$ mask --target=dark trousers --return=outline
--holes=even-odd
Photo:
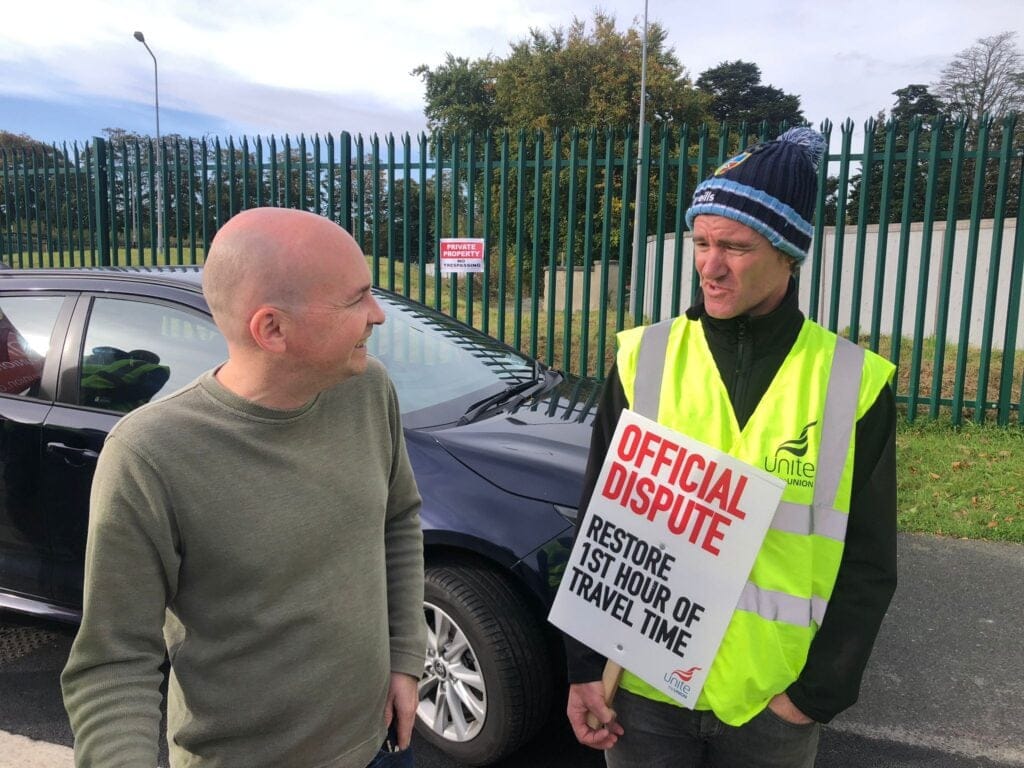
[[[414,757],[411,743],[405,750],[393,751],[393,745],[397,744],[397,735],[393,724],[388,730],[385,740],[377,754],[365,768],[414,768]]]
[[[820,723],[798,725],[782,720],[767,708],[743,726],[735,727],[722,723],[711,711],[697,711],[650,700],[620,689],[613,704],[625,732],[614,747],[606,753],[607,768],[813,768],[820,735]]]
[[[382,749],[368,765],[367,768],[414,768],[412,746],[404,750],[396,752],[388,752]]]

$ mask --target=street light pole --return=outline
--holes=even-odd
[[[159,103],[158,78],[157,59],[148,45],[142,32],[135,31],[133,37],[142,43],[153,60],[154,66],[154,83],[157,151],[157,170],[156,174],[157,200],[157,229],[158,253],[164,257],[164,239],[163,234],[165,213],[164,208],[162,175],[163,151],[160,130]]]
[[[639,129],[637,143],[637,155],[635,181],[636,187],[635,193],[634,210],[633,255],[631,268],[630,311],[635,313],[636,308],[639,267],[640,247],[646,247],[646,242],[640,243],[640,218],[642,190],[640,184],[645,119],[648,30],[648,0],[644,1],[644,14],[641,63],[641,79],[639,109]]]

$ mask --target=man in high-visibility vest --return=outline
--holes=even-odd
[[[581,509],[587,506],[622,409],[630,408],[781,478],[787,485],[694,709],[685,708],[626,670],[610,706],[601,679],[606,659],[567,636],[570,688],[567,713],[579,742],[604,751],[610,768],[814,766],[821,726],[856,701],[863,672],[896,584],[895,398],[890,383],[893,365],[807,320],[798,308],[795,275],[810,246],[819,165],[826,149],[823,136],[808,128],[797,128],[735,156],[696,188],[686,219],[691,230],[702,297],[685,314],[670,321],[619,333],[616,362],[607,379],[594,429]]]

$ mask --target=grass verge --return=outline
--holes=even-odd
[[[956,427],[941,421],[911,422],[901,419],[897,431],[898,521],[900,531],[923,532],[955,537],[1024,543],[1024,426],[1002,427],[969,423]]]

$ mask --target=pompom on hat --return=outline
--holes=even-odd
[[[806,258],[813,233],[812,220],[818,185],[818,167],[825,154],[826,142],[820,133],[808,127],[791,128],[773,141],[761,143],[735,156],[720,166],[710,178],[699,184],[694,193],[691,207],[686,212],[686,226],[692,230],[695,217],[703,214],[727,217],[747,226],[766,237],[774,247],[801,262]]]

